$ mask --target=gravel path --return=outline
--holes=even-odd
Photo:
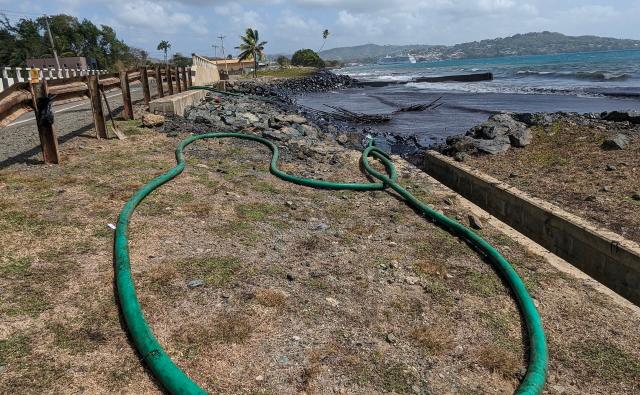
[[[0,127],[0,169],[15,163],[41,163],[41,154],[39,138],[35,119],[12,126]],[[57,128],[59,144],[63,144],[73,138],[93,129],[93,122],[90,101],[86,100],[82,102],[71,103],[58,107],[58,110],[73,106],[75,107],[55,114],[55,124]],[[121,95],[108,98],[115,115],[119,113],[122,109],[123,104]],[[144,100],[140,84],[132,85],[132,99],[133,103]],[[22,116],[18,121],[31,118],[33,113]],[[151,93],[155,92],[155,82],[150,81]],[[119,91],[115,91],[107,96],[116,95]],[[106,107],[104,110],[106,116]]]

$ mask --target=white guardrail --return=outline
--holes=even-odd
[[[52,80],[91,75],[98,75],[107,73],[107,70],[79,69],[81,68],[72,69],[66,68],[64,69],[48,68],[37,69],[41,79]],[[0,86],[0,93],[16,83],[27,82],[30,80],[30,75],[32,68],[28,67],[1,67],[2,75]]]

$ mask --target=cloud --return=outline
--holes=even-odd
[[[119,25],[127,27],[134,30],[139,30],[157,33],[167,33],[171,34],[185,30],[201,34],[207,34],[206,22],[202,17],[194,18],[191,13],[184,11],[177,10],[171,7],[171,3],[159,1],[143,0],[115,0],[107,3],[107,7],[112,11],[113,17]]]
[[[228,52],[239,43],[238,37],[248,27],[259,29],[262,39],[269,41],[268,52],[291,52],[301,47],[319,48],[322,44],[321,31],[326,28],[332,32],[326,47],[348,46],[373,42],[384,44],[451,44],[534,31],[550,30],[570,34],[595,34],[619,37],[640,38],[640,31],[636,26],[640,11],[637,0],[393,0],[116,0],[25,0],[19,7],[29,4],[29,9],[38,9],[50,13],[69,10],[78,17],[107,22],[127,41],[154,50],[160,36],[171,41],[176,51],[212,53],[211,45],[220,42],[215,37],[222,34],[228,37],[224,42]]]

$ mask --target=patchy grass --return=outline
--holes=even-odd
[[[277,308],[281,308],[285,306],[287,297],[288,297],[286,293],[282,291],[273,289],[259,289],[255,295],[255,301],[261,305],[267,307]]]
[[[479,364],[491,372],[496,372],[501,374],[506,378],[513,378],[517,376],[523,365],[520,357],[511,350],[506,349],[495,345],[484,345],[476,351],[475,356]]]
[[[468,271],[465,275],[465,282],[470,292],[476,295],[484,297],[489,297],[496,296],[503,288],[502,284],[494,272],[488,272]]]
[[[75,327],[71,327],[69,323],[53,322],[46,327],[54,334],[54,340],[53,344],[57,347],[68,351],[75,354],[85,353],[98,347],[100,343],[104,342],[106,338],[104,334],[91,328],[93,323],[87,321],[86,326],[79,328]]]
[[[0,366],[3,366],[9,363],[19,363],[20,360],[30,355],[32,348],[31,349],[32,340],[30,337],[22,334],[17,334],[0,341]]]
[[[410,339],[417,347],[429,355],[436,355],[449,348],[452,344],[452,340],[448,332],[445,328],[438,326],[421,326],[414,329],[410,332]]]
[[[256,203],[254,204],[240,204],[235,206],[236,213],[240,219],[253,221],[260,222],[269,216],[283,209],[274,205],[265,203]]]
[[[8,278],[21,278],[28,275],[31,264],[30,259],[22,258],[18,259],[7,256],[0,256],[0,276]]]
[[[638,203],[630,197],[640,190],[640,178],[637,170],[640,166],[640,138],[637,138],[640,127],[621,123],[591,121],[586,125],[570,117],[555,122],[548,126],[531,128],[534,136],[532,143],[524,149],[511,150],[501,155],[471,156],[468,161],[470,166],[542,199],[553,203],[570,212],[615,232],[636,242],[640,242],[640,214]],[[622,150],[608,151],[600,148],[603,141],[616,135],[622,133],[630,137],[629,145]],[[605,185],[610,191],[602,191]]]
[[[199,278],[203,280],[208,284],[215,286],[224,286],[233,280],[238,273],[241,266],[241,262],[238,258],[229,256],[223,256],[219,257],[195,258],[190,260],[178,262],[174,264],[179,271],[192,278]]]
[[[596,341],[582,341],[574,345],[575,352],[584,368],[584,374],[602,376],[609,380],[626,381],[637,385],[640,378],[640,359],[628,353],[623,351],[618,347],[610,342]]]
[[[377,352],[373,352],[360,358],[355,357],[347,361],[351,364],[349,372],[358,383],[368,385],[372,385],[378,390],[390,393],[408,393],[412,392],[412,387],[419,383],[418,377],[414,371],[410,370],[408,366],[402,362],[390,361],[385,358],[383,354]]]
[[[254,330],[254,322],[251,318],[241,314],[225,313],[217,318],[215,326],[212,330],[211,337],[213,340],[225,343],[243,343],[249,339]]]

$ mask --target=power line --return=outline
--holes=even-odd
[[[10,10],[0,9],[0,13],[5,14],[12,14],[16,16],[22,16],[26,17],[31,16],[43,16],[43,14],[41,13],[32,13],[20,11],[14,11]]]

